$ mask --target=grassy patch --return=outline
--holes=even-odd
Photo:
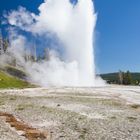
[[[110,106],[117,106],[115,107],[119,106],[122,106],[123,104],[121,101],[113,99],[106,99],[96,98],[92,98],[88,97],[90,98],[79,97],[65,96],[61,97],[55,97],[57,100],[57,98],[63,101],[72,101],[80,103],[89,104],[103,105]],[[51,97],[49,98],[53,98],[53,99],[55,98]]]
[[[21,111],[26,109],[29,108],[33,108],[33,104],[19,104],[16,108],[15,110],[17,111]]]
[[[9,95],[2,95],[4,96],[0,96],[0,102],[4,102],[5,101],[9,102],[10,101],[15,101],[18,97],[17,96]]]
[[[15,96],[12,97],[10,97],[9,100],[14,101],[18,98]]]
[[[81,121],[83,118],[87,118],[79,115],[80,114],[69,110],[64,110],[60,108],[56,108],[45,106],[41,106],[40,109],[45,112],[48,113],[49,113],[55,116],[59,116],[60,118],[63,117],[61,118],[65,117],[69,119],[74,118],[77,118],[78,121],[79,117],[80,117]],[[69,118],[68,117],[69,115]]]
[[[1,106],[5,104],[4,101],[0,101],[0,106]]]
[[[116,116],[112,116],[112,117],[110,118],[114,120],[118,118]]]
[[[0,96],[0,106],[4,105],[5,103],[5,97]]]
[[[10,76],[5,73],[1,71],[0,72],[0,87],[1,89],[10,88],[25,88],[34,87],[29,83],[27,82],[14,77]]]
[[[131,122],[135,121],[136,120],[138,119],[135,117],[127,117],[127,119]]]

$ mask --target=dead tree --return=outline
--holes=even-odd
[[[1,33],[0,34],[0,54],[1,56],[4,52],[3,47],[3,39]]]

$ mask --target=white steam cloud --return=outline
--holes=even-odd
[[[70,0],[45,0],[39,7],[39,14],[37,15],[26,10],[26,8],[20,7],[17,11],[13,11],[7,15],[8,24],[12,25],[10,32],[10,40],[11,44],[10,51],[17,60],[17,64],[25,69],[29,75],[30,80],[34,82],[43,86],[94,86],[101,85],[104,83],[101,79],[97,78],[95,74],[94,53],[93,45],[94,43],[94,31],[96,23],[96,15],[94,12],[94,6],[92,0],[79,0],[76,5],[71,4]],[[53,41],[54,36],[61,42],[61,46],[59,45],[51,48],[49,54],[49,60],[43,60],[39,62],[28,62],[24,60],[25,53],[25,49],[33,45],[29,39],[24,35],[19,34],[19,30],[30,33],[34,36],[38,38],[43,38],[44,43],[49,35]],[[58,49],[60,46],[63,52],[59,52]],[[49,46],[43,46],[46,47],[51,47]]]

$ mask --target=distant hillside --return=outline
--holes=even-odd
[[[20,79],[25,80],[27,79],[27,76],[26,72],[25,72],[22,70],[12,66],[8,65],[6,66],[5,66],[3,70],[7,73],[15,77]]]
[[[14,76],[12,76],[5,72],[1,70],[0,71],[0,89],[11,88],[26,88],[33,87],[33,85],[32,85],[26,81],[24,80],[22,80]],[[19,70],[18,73],[19,75]]]
[[[109,73],[107,74],[102,74],[100,75],[104,80],[109,81],[118,81],[118,73]],[[131,73],[132,80],[135,81],[140,81],[140,73]]]

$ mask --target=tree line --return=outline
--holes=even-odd
[[[120,70],[119,72],[115,73],[101,74],[101,76],[105,81],[106,79],[107,83],[112,84],[127,85],[140,85],[140,73],[132,73],[128,70],[129,71],[122,71]]]
[[[43,52],[41,54],[37,54],[36,50],[36,46],[33,42],[33,44],[27,48],[25,48],[24,53],[24,57],[25,61],[30,61],[35,62],[43,60],[49,60],[50,58],[50,52],[49,48],[44,48]],[[6,38],[4,38],[0,33],[0,55],[4,54],[9,53],[8,50],[8,49],[10,46],[10,41]],[[16,61],[15,59],[14,61]]]
[[[133,81],[132,78],[131,74],[128,70],[127,72],[119,71],[118,77],[119,79],[118,83],[119,81],[119,84],[124,85],[131,85]]]

